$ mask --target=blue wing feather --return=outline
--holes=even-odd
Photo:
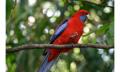
[[[69,20],[65,20],[60,26],[58,26],[53,36],[52,35],[50,39],[51,43],[57,38],[57,37],[61,35],[61,33],[65,30],[67,26],[67,21]]]
[[[64,22],[63,20],[63,23],[59,25],[56,29],[55,33],[51,36],[50,40],[50,44],[52,44],[57,37],[60,36],[61,33],[65,30],[67,26],[67,20],[68,22],[67,18]],[[46,48],[43,53],[43,55],[46,55],[48,51]]]

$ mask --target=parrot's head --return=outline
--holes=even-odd
[[[72,15],[75,17],[80,18],[81,21],[85,22],[87,18],[87,15],[90,13],[88,11],[84,10],[80,10],[78,11],[74,14]]]

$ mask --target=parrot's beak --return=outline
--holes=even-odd
[[[86,15],[88,17],[91,15],[88,15],[90,14]]]
[[[89,15],[90,14],[86,15],[87,17],[87,21],[90,16],[91,15]]]

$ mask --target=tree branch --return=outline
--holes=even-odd
[[[63,48],[73,48],[77,47],[82,48],[93,48],[106,49],[110,49],[115,47],[111,45],[105,45],[91,44],[68,44],[62,45],[48,44],[24,44],[26,45],[22,45],[17,47],[11,48],[7,48],[6,51],[8,53],[12,53],[24,50],[35,49],[39,49],[52,48],[58,48],[56,49]]]
[[[109,6],[105,4],[107,3],[103,4],[105,3],[99,4],[97,4],[90,1],[85,0],[81,1],[85,4],[89,4],[101,7],[107,7],[114,8],[114,6]]]

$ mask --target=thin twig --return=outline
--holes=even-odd
[[[8,53],[12,53],[24,50],[35,49],[39,49],[52,48],[58,48],[56,49],[63,48],[73,48],[77,47],[82,48],[92,48],[105,49],[110,49],[115,47],[111,45],[105,45],[91,44],[68,44],[62,45],[48,44],[25,44],[27,45],[22,45],[17,47],[11,48],[7,48],[6,51]]]

